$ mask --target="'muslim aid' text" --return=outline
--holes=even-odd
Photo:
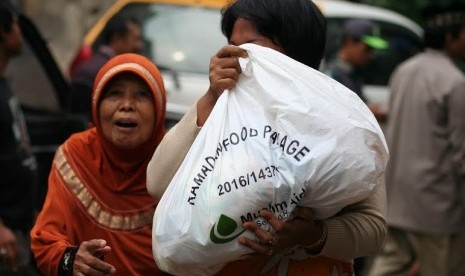
[[[236,146],[250,139],[264,139],[269,141],[269,144],[277,146],[281,149],[283,153],[300,163],[303,159],[310,151],[309,147],[305,146],[301,142],[286,135],[273,130],[271,126],[266,125],[261,128],[242,127],[238,132],[232,132],[219,142],[214,152],[210,156],[206,156],[197,174],[194,176],[193,181],[188,199],[189,204],[194,205],[198,190],[202,185],[209,174],[213,171],[216,162],[221,155],[231,150]]]
[[[285,200],[280,203],[268,203],[268,206],[259,210],[256,212],[250,212],[240,217],[242,223],[249,221],[255,221],[259,226],[264,225],[268,223],[264,218],[260,216],[260,210],[268,210],[275,214],[276,217],[281,220],[284,220],[288,218],[290,214],[288,213],[289,207],[293,209],[298,205],[305,195],[306,188],[301,188],[300,192],[296,193],[293,193],[290,199],[290,207]]]

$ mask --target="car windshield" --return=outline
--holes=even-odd
[[[381,21],[372,20],[379,26],[381,35],[385,39],[389,42],[389,46],[388,50],[382,51],[375,51],[373,59],[367,67],[362,70],[363,79],[366,84],[385,86],[388,84],[389,78],[392,72],[399,63],[420,51],[422,47],[420,38],[413,32],[401,26]],[[336,54],[342,42],[342,31],[344,22],[348,18],[331,18],[327,20],[327,44],[325,56],[326,61],[333,58]]]
[[[189,72],[207,74],[211,57],[223,46],[228,42],[222,34],[220,28],[220,21],[221,15],[219,9],[212,9],[182,5],[147,3],[133,3],[125,6],[120,12],[134,16],[141,22],[145,44],[144,54],[152,59],[162,69],[180,72]],[[421,40],[415,33],[399,25],[381,21],[373,20],[379,25],[382,36],[391,43],[388,51],[375,52],[375,57],[369,66],[363,70],[362,74],[366,84],[386,86],[390,76],[395,67],[402,61],[421,50]],[[341,33],[343,23],[347,18],[331,17],[327,19],[328,24],[327,45],[325,59],[328,60],[336,54],[342,40]],[[100,39],[97,39],[94,48],[100,44]]]
[[[141,22],[145,44],[144,54],[152,59],[162,70],[166,69],[177,71],[199,73],[208,74],[210,58],[223,46],[227,44],[227,40],[222,34],[220,28],[220,10],[180,5],[147,4],[135,3],[126,6],[120,12],[129,14],[137,18]]]

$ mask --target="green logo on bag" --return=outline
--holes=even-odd
[[[225,215],[221,214],[220,218],[219,219],[218,224],[215,223],[212,227],[210,233],[210,238],[213,243],[220,244],[226,243],[231,241],[235,239],[245,231],[246,229],[243,230],[237,234],[230,236],[234,233],[237,228],[237,224],[234,220],[229,217]],[[216,227],[216,232],[215,229],[215,225]]]

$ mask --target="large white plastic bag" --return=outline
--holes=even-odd
[[[243,70],[235,89],[223,93],[159,203],[154,216],[153,235],[153,249],[156,262],[160,269],[176,275],[211,275],[218,271],[227,263],[251,251],[238,243],[237,238],[243,235],[253,239],[254,235],[240,227],[245,220],[255,220],[268,230],[266,222],[258,216],[258,211],[266,207],[285,220],[297,204],[313,208],[320,219],[334,215],[344,206],[360,201],[373,193],[384,172],[388,157],[388,151],[382,132],[373,115],[357,95],[327,76],[273,50],[252,44],[240,46],[247,50],[249,57],[240,63]]]

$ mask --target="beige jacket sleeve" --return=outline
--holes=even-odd
[[[374,195],[362,201],[346,207],[336,216],[326,220],[324,222],[328,230],[328,234],[326,243],[321,253],[321,255],[345,261],[349,261],[357,257],[373,255],[377,253],[380,249],[384,241],[386,235],[387,227],[385,219],[386,199],[385,187],[383,182]],[[157,149],[153,157],[148,166],[147,173],[147,188],[149,193],[156,199],[160,199],[182,162],[194,140],[200,130],[196,123],[197,119],[197,112],[196,105],[188,111],[180,122],[168,132]]]
[[[160,199],[177,171],[188,152],[201,128],[197,126],[197,109],[195,104],[183,117],[177,124],[168,131],[161,142],[158,146],[147,168],[147,190],[151,196],[158,200]]]

